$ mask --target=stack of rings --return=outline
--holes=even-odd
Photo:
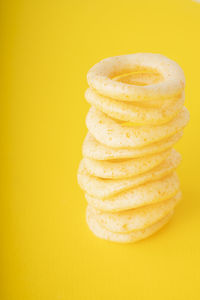
[[[180,161],[180,154],[171,148],[182,137],[183,129],[189,120],[189,114],[184,105],[184,93],[185,79],[182,69],[173,61],[159,54],[139,53],[108,58],[101,61],[90,69],[87,76],[89,87],[86,91],[85,98],[91,106],[86,119],[86,124],[89,131],[83,145],[83,158],[78,169],[78,181],[80,186],[84,191],[88,204],[86,216],[89,227],[96,236],[107,240],[124,243],[133,242],[147,237],[154,233],[170,220],[176,205],[181,197],[179,181],[175,171]]]

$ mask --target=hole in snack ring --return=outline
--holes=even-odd
[[[132,85],[143,86],[154,84],[162,81],[163,80],[163,76],[159,73],[154,71],[149,71],[145,70],[147,71],[137,72],[132,72],[119,75],[111,79],[118,81],[119,82],[130,84]]]

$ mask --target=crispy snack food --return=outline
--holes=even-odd
[[[120,243],[126,243],[135,242],[142,239],[146,238],[150,236],[159,230],[169,221],[173,214],[173,210],[170,211],[167,215],[157,222],[149,226],[139,230],[130,232],[128,233],[123,233],[113,232],[103,227],[96,219],[94,214],[91,214],[89,210],[87,210],[86,217],[88,225],[92,232],[98,237],[107,240]]]
[[[117,100],[133,102],[136,101],[141,102],[145,101],[166,99],[178,95],[183,91],[185,84],[185,78],[182,69],[175,62],[160,54],[142,53],[138,53],[134,54],[126,55],[112,57],[102,60],[91,68],[88,73],[87,78],[89,86],[95,90],[100,94]],[[132,84],[132,85],[114,80],[112,79],[123,74],[129,74],[131,73],[148,73],[159,74],[161,79],[158,83],[142,85],[144,84]]]
[[[96,236],[107,240],[124,243],[137,241],[151,235],[168,222],[172,215],[175,207],[180,200],[181,196],[179,181],[175,170],[180,162],[180,154],[171,148],[181,137],[184,129],[189,119],[189,114],[184,105],[185,96],[184,92],[185,80],[182,69],[173,61],[159,54],[139,53],[105,59],[93,66],[89,71],[87,76],[89,87],[86,91],[85,98],[91,107],[86,118],[86,124],[89,131],[83,145],[83,158],[78,169],[78,183],[84,191],[88,203],[87,212],[87,222],[90,228]]]

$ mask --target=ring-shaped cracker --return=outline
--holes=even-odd
[[[99,161],[87,158],[83,158],[84,163],[87,170],[90,175],[96,176],[102,178],[109,178],[113,179],[126,178],[139,175],[148,171],[154,168],[167,158],[171,152],[171,150],[167,150],[167,151],[156,154],[151,155],[137,158],[123,160],[105,161]]]
[[[106,115],[93,107],[89,111],[86,120],[86,124],[90,133],[94,136],[96,140],[105,145],[109,147],[118,148],[125,148],[134,147],[139,148],[158,141],[166,138],[171,136],[185,127],[189,119],[189,115],[188,110],[184,107],[178,114],[175,118],[164,124],[156,126],[134,126],[130,127],[128,126],[124,126],[115,120],[110,118]]]
[[[180,187],[180,183],[177,175],[174,171],[173,173],[159,180],[153,181],[129,190],[105,199],[101,199],[93,197],[86,193],[85,196],[89,204],[100,210],[105,211],[110,211],[114,212],[119,211],[126,210],[147,205],[148,205],[166,200],[174,196],[178,191]]]
[[[165,201],[139,208],[115,213],[103,212],[94,208],[90,205],[88,208],[94,216],[95,215],[96,219],[103,227],[112,232],[125,233],[143,229],[157,222],[167,215],[171,211],[172,211],[181,199],[181,192],[178,192],[175,196]]]
[[[174,99],[164,100],[160,107],[154,107],[138,106],[137,103],[130,103],[118,101],[110,98],[99,95],[95,90],[90,88],[86,90],[85,97],[88,103],[92,105],[97,109],[101,111],[112,118],[114,118],[122,121],[133,122],[142,125],[147,125],[149,124],[154,125],[158,125],[163,124],[169,121],[177,115],[183,107],[184,103],[185,96],[183,92],[175,101]]]
[[[89,86],[95,89],[99,94],[123,101],[145,101],[159,99],[165,99],[173,96],[179,94],[184,87],[185,83],[185,79],[183,71],[177,63],[160,54],[142,53],[137,53],[135,54],[117,56],[105,59],[94,65],[89,71],[87,75],[87,78]],[[162,75],[163,81],[151,85],[141,86],[129,84],[113,80],[113,78],[121,74],[133,72],[143,72],[148,71],[156,72]]]
[[[167,150],[169,149],[182,137],[183,133],[184,132],[180,131],[168,138],[141,148],[125,148],[119,149],[115,148],[111,148],[101,144],[88,132],[84,141],[83,146],[82,153],[83,151],[83,157],[89,158],[97,160],[114,160],[127,158],[131,158],[142,157],[144,156],[162,152]]]
[[[150,226],[140,230],[135,231],[128,233],[115,233],[110,231],[106,229],[98,222],[93,214],[91,214],[89,210],[87,210],[86,215],[86,217],[87,223],[91,231],[99,238],[114,242],[123,243],[129,243],[136,242],[140,240],[144,239],[150,236],[162,228],[171,218],[173,214],[173,210],[166,216],[156,223]]]
[[[174,170],[178,167],[179,163],[180,163],[181,157],[179,153],[173,149],[170,155],[160,165],[149,171],[143,174],[129,178],[125,179],[105,179],[93,176],[90,175],[85,167],[83,160],[81,161],[78,172],[78,182],[81,188],[88,194],[94,197],[102,199],[108,198],[115,195],[121,193],[119,192],[125,191],[131,188],[134,188],[142,184],[152,181],[158,180],[170,174]]]

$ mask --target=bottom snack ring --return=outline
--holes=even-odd
[[[89,213],[88,209],[86,213],[86,218],[88,225],[90,229],[97,237],[114,242],[123,243],[130,243],[138,241],[146,238],[150,236],[162,228],[171,218],[173,214],[173,210],[163,218],[157,222],[150,226],[145,228],[145,229],[135,231],[128,233],[117,233],[109,231],[100,225],[96,219],[93,215]]]

